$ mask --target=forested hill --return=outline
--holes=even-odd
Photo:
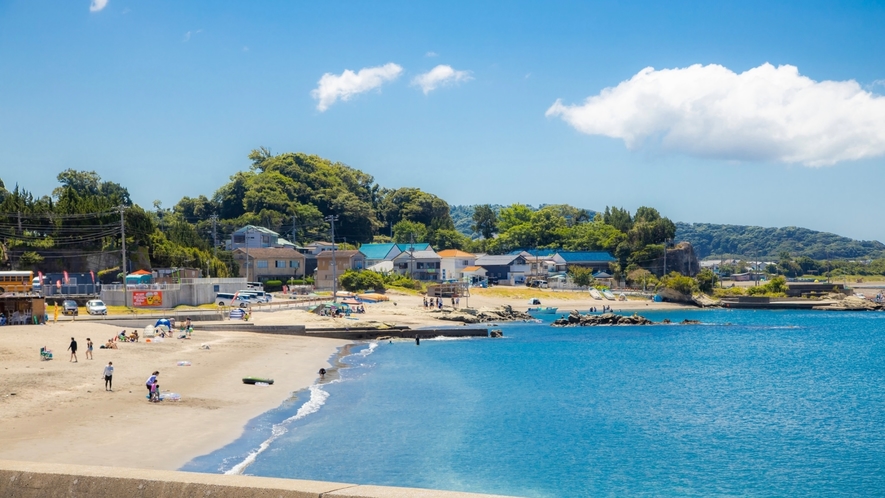
[[[755,257],[770,259],[776,259],[782,252],[787,252],[794,256],[807,256],[817,260],[836,259],[874,258],[885,256],[885,244],[878,241],[860,241],[826,232],[820,232],[797,227],[768,228],[753,226],[730,225],[678,222],[676,226],[676,240],[690,242],[699,258],[714,256],[728,257],[732,256]]]

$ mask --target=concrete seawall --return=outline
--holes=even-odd
[[[71,497],[110,498],[128,497],[147,498],[210,497],[223,498],[428,498],[474,498],[500,496],[409,488],[359,485],[340,483],[233,475],[205,474],[183,472],[27,462],[0,460],[0,496],[20,498]]]

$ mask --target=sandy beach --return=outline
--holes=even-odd
[[[4,326],[0,333],[0,459],[170,470],[177,469],[193,458],[210,452],[238,438],[248,420],[281,404],[293,393],[316,382],[318,368],[328,367],[330,358],[348,342],[332,339],[239,332],[201,331],[199,321],[192,339],[118,344],[120,349],[97,349],[110,337],[119,332],[121,328],[95,321],[65,317],[55,324],[39,326]],[[366,305],[367,314],[354,315],[355,320],[334,319],[295,309],[254,312],[253,321],[258,324],[304,324],[311,328],[371,325],[379,323],[417,327],[452,324],[437,320],[438,314],[423,309],[423,297],[393,293],[389,302]],[[577,294],[532,290],[548,306],[559,306],[563,312],[611,303],[615,311],[634,312],[651,309],[682,309],[681,305],[643,301],[597,301]],[[523,312],[529,306],[523,297],[485,296],[478,292],[468,300],[471,307],[491,307],[508,304]],[[144,383],[153,370],[158,370],[161,389],[181,394],[181,401],[147,402]],[[275,385],[266,387],[245,385],[240,380],[247,375],[275,378]],[[114,363],[113,392],[105,391],[102,371],[109,360]],[[67,348],[72,336],[79,342],[78,363],[70,362]],[[54,353],[53,361],[40,361],[39,349],[45,345]],[[86,337],[95,342],[94,359],[86,360]],[[176,366],[179,361],[190,361],[192,366]]]

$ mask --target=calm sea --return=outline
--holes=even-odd
[[[251,421],[239,441],[187,464],[183,470],[443,489],[537,497],[582,496],[885,496],[885,313],[865,313],[723,310],[699,311],[644,313],[653,320],[700,319],[704,325],[588,328],[552,328],[549,323],[504,325],[504,339],[430,340],[360,345],[346,352],[325,383],[299,393],[280,407]]]

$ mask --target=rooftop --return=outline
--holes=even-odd
[[[442,258],[472,258],[476,256],[471,253],[466,252],[455,249],[450,249],[446,250],[440,251],[437,254]]]

